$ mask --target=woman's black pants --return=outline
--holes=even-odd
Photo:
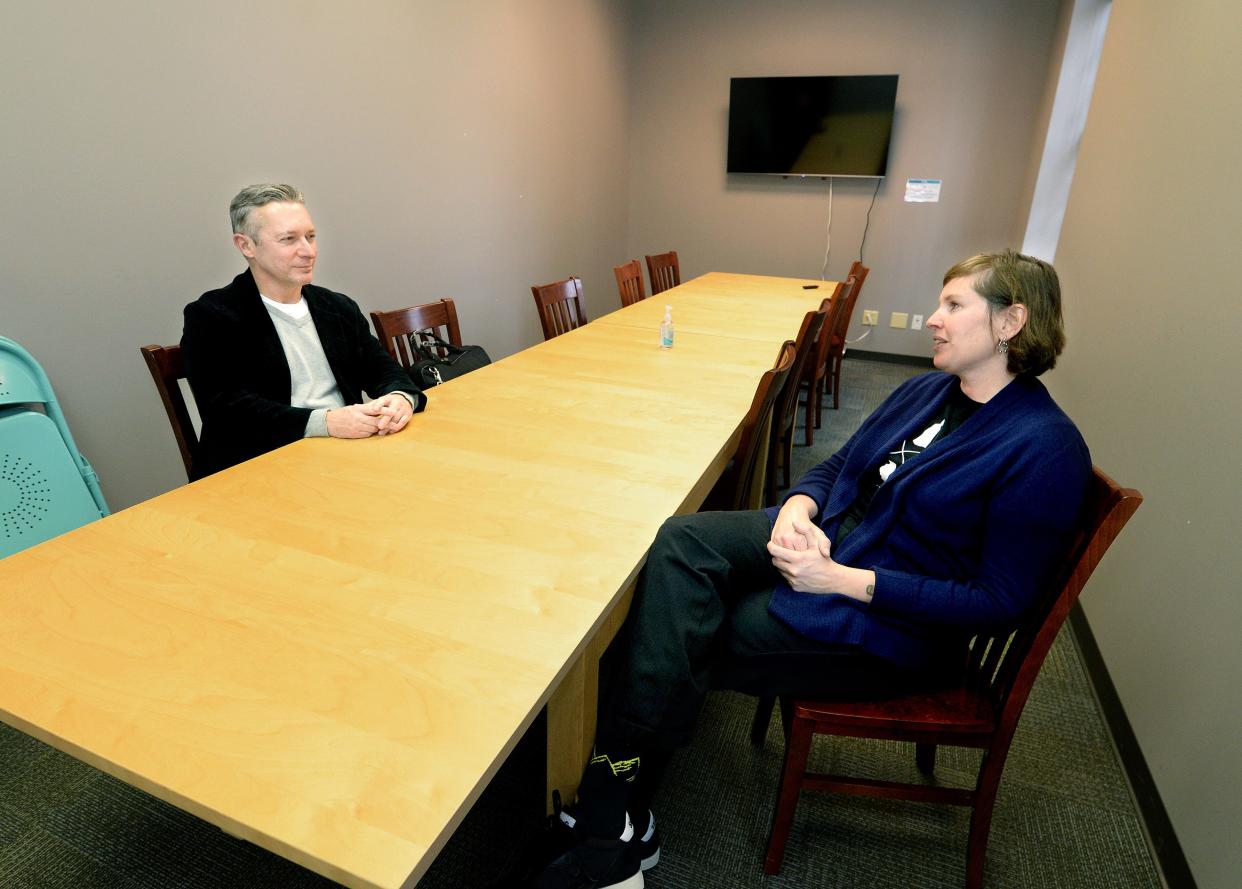
[[[605,687],[597,747],[615,751],[666,750],[687,743],[708,688],[726,688],[751,694],[862,698],[891,695],[917,683],[911,674],[854,646],[819,642],[794,631],[768,613],[768,603],[779,578],[766,549],[771,527],[764,511],[702,513],[671,518],[660,529],[640,578],[618,652],[619,668]]]

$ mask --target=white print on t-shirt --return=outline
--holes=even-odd
[[[919,453],[931,443],[939,432],[945,421],[943,419],[928,427],[923,433],[910,440],[903,441],[897,450],[890,452],[891,459],[880,467],[879,471],[882,483],[886,481],[898,466]]]

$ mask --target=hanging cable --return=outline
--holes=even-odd
[[[881,179],[877,177],[872,199],[867,212],[866,222],[859,249],[859,261],[862,262],[865,243],[870,223],[871,213],[875,203]]]
[[[828,176],[829,186],[829,191],[828,212],[826,232],[826,244],[823,262],[821,269],[821,281],[826,279],[826,269],[828,264],[830,251],[833,196],[833,178]]]
[[[867,213],[866,222],[859,249],[859,262],[863,262],[863,256],[866,238],[868,232],[872,210],[874,207],[879,186],[881,179],[877,177],[874,192]],[[852,340],[846,340],[846,345],[853,345],[865,339],[871,332],[871,328],[866,328],[861,335]]]

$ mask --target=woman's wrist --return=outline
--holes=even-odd
[[[836,591],[848,597],[869,605],[873,597],[876,580],[875,572],[871,570],[854,568],[836,563],[838,568]]]
[[[794,494],[785,501],[784,507],[795,507],[805,509],[805,514],[808,519],[813,519],[818,512],[818,505],[814,499],[807,495],[803,494]]]

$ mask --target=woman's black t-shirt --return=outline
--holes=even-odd
[[[895,449],[889,452],[888,459],[873,472],[862,477],[858,494],[843,518],[833,543],[836,547],[864,520],[867,511],[877,491],[897,467],[948,435],[965,422],[981,405],[968,397],[961,391],[960,383],[951,389],[943,414],[938,419],[917,435],[903,440]]]

